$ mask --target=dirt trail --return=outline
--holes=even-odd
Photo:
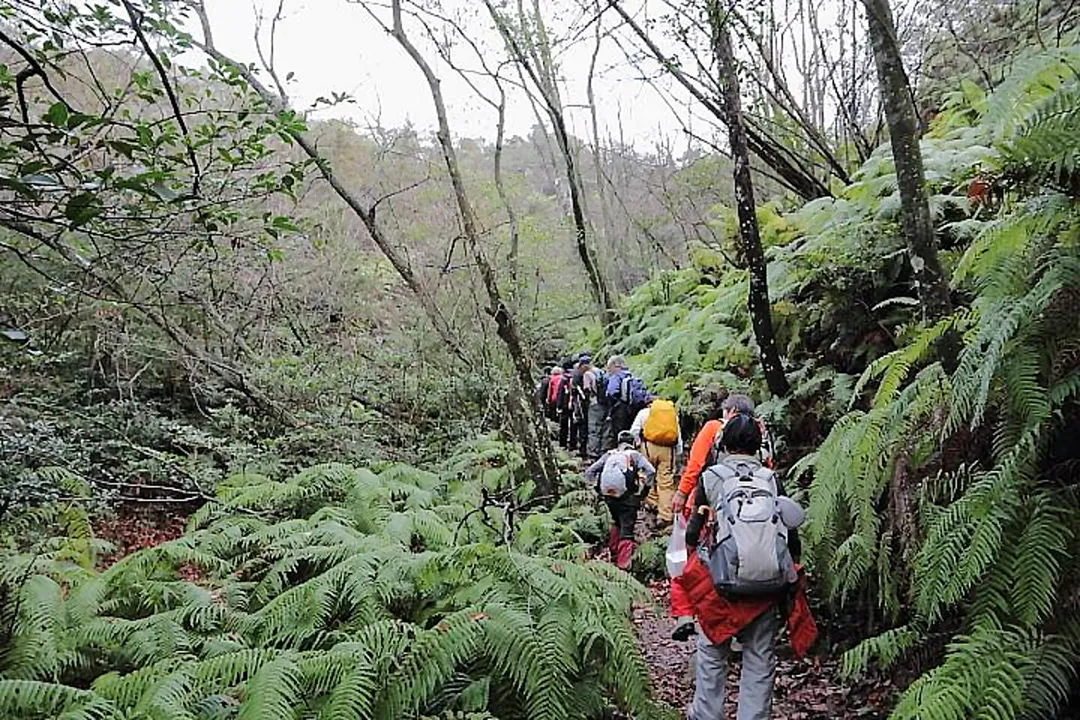
[[[888,699],[894,689],[879,679],[873,683],[846,684],[839,677],[839,657],[812,656],[800,660],[793,657],[789,648],[781,639],[773,712],[773,720],[879,720],[887,715]],[[633,611],[634,622],[638,629],[639,644],[649,666],[656,698],[683,712],[691,699],[693,685],[690,663],[694,640],[683,643],[672,641],[670,634],[674,626],[674,620],[666,616],[669,584],[667,580],[650,584],[656,606],[636,606]],[[734,719],[739,665],[737,658],[729,665],[727,718]]]

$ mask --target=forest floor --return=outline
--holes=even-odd
[[[854,624],[854,618],[828,618],[816,611],[819,634],[818,640],[808,657],[796,659],[783,633],[777,647],[778,661],[772,717],[776,720],[885,720],[898,690],[889,678],[878,676],[855,681],[841,679],[840,660],[842,653],[861,632]],[[653,602],[636,604],[632,609],[632,619],[637,631],[638,643],[648,667],[656,699],[683,713],[689,708],[694,688],[692,662],[697,636],[682,643],[671,638],[676,620],[668,616],[670,580],[665,578],[646,583]],[[735,654],[728,666],[726,719],[731,720],[735,718],[741,655]],[[635,530],[639,543],[656,536],[655,514],[644,510],[639,517]],[[603,561],[608,560],[606,548],[597,547],[593,557]]]

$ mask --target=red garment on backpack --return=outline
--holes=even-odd
[[[559,390],[567,375],[564,373],[552,377],[548,387],[547,405],[554,406],[557,401]]]
[[[691,550],[683,574],[671,582],[671,613],[672,617],[695,616],[703,632],[712,644],[725,643],[779,600],[772,598],[731,600],[717,593],[707,567],[702,564],[695,553]],[[799,577],[786,621],[791,646],[798,657],[804,656],[816,640],[817,628],[807,600],[805,575],[798,565]]]

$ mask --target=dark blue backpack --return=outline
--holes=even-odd
[[[620,399],[633,409],[639,409],[645,407],[648,403],[648,392],[642,380],[629,374],[627,374],[622,380],[620,388]]]

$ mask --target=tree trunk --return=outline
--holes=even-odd
[[[901,202],[901,220],[908,247],[917,290],[924,319],[935,320],[951,312],[949,290],[938,257],[934,229],[929,207],[918,133],[918,123],[907,76],[904,69],[892,15],[888,0],[863,0],[868,20],[868,30],[876,65],[882,102],[886,116]]]
[[[585,213],[581,177],[576,164],[561,109],[552,112],[552,119],[557,142],[563,155],[567,171],[577,250],[589,281],[593,298],[601,310],[602,320],[605,326],[612,326],[616,319],[615,304],[594,252],[588,241],[587,223]]]
[[[797,156],[789,149],[766,133],[753,127],[744,127],[743,132],[748,148],[756,154],[764,164],[774,171],[778,181],[807,201],[832,196],[827,186],[814,175],[806,160]],[[728,113],[716,99],[708,96],[685,73],[674,58],[665,53],[651,38],[642,26],[636,22],[617,0],[611,0],[610,6],[620,15],[625,23],[638,37],[663,68],[712,115],[724,123]]]
[[[577,251],[588,280],[593,299],[600,310],[601,319],[605,326],[612,325],[616,318],[614,301],[589,241],[586,216],[582,191],[583,184],[570,141],[551,63],[550,50],[546,45],[546,32],[538,13],[536,19],[542,46],[539,53],[534,53],[532,60],[512,34],[505,21],[490,0],[484,0],[486,6],[514,60],[522,67],[539,92],[552,125],[558,147],[566,169]]]
[[[734,184],[740,235],[749,273],[748,307],[756,340],[760,350],[762,366],[770,392],[777,396],[786,396],[789,386],[775,341],[767,283],[767,268],[757,223],[746,133],[742,115],[737,67],[727,25],[727,18],[716,0],[712,0],[708,9],[713,37],[713,50],[717,60],[725,122],[729,131],[729,142],[734,165]]]
[[[494,180],[497,192],[504,206],[508,219],[510,234],[510,244],[508,259],[511,288],[510,292],[512,301],[516,298],[519,288],[519,281],[518,274],[520,235],[517,216],[503,180],[502,169],[502,160],[505,131],[506,94],[504,89],[496,74],[495,80],[499,94],[499,101],[496,109],[498,114],[497,129],[494,151]]]
[[[508,401],[512,422],[522,443],[528,469],[536,484],[536,495],[555,498],[558,494],[558,470],[554,453],[533,388],[533,363],[521,339],[514,317],[502,298],[494,271],[483,250],[480,239],[479,224],[468,196],[452,142],[448,119],[438,79],[429,65],[404,32],[400,0],[392,0],[393,23],[392,34],[422,72],[427,82],[435,106],[438,124],[437,137],[457,202],[464,238],[472,254],[490,303],[487,311],[495,321],[498,336],[503,342],[512,361],[520,392],[515,399],[513,392]]]
[[[600,0],[596,0],[595,9],[597,14],[594,49],[591,57],[586,86],[586,94],[590,112],[590,117],[593,140],[593,159],[596,179],[597,191],[601,212],[603,235],[605,241],[614,236],[615,231],[613,226],[604,183],[603,168],[603,154],[598,125],[596,101],[594,90],[594,81],[596,64],[602,41],[600,14]],[[610,247],[611,243],[605,243]]]

